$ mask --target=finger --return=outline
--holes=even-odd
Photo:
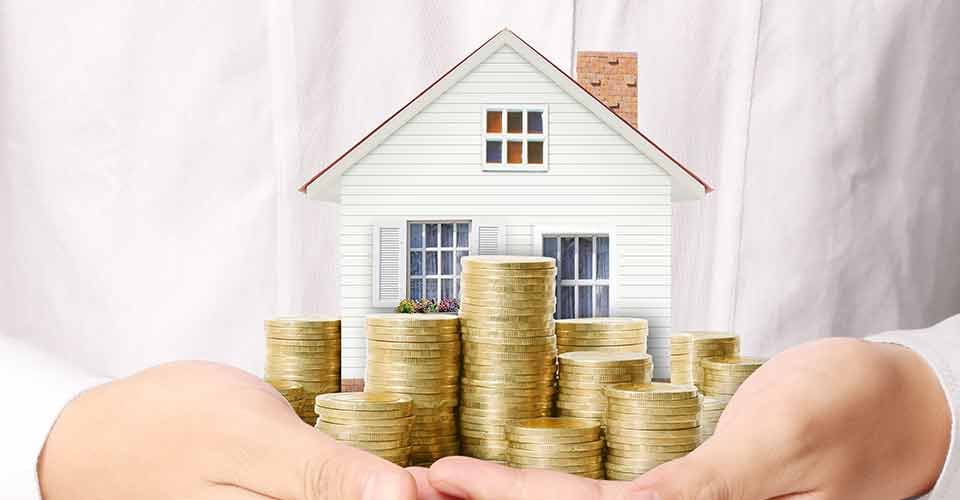
[[[368,453],[342,444],[316,429],[307,425],[285,410],[274,414],[268,412],[247,431],[237,466],[233,468],[234,474],[223,482],[240,486],[269,497],[294,500],[320,498],[346,498],[386,500],[415,500],[417,492],[414,478],[401,467]]]
[[[450,496],[475,500],[560,500],[568,499],[589,500],[610,500],[622,498],[627,483],[622,483],[594,480],[552,471],[525,469],[516,469],[480,460],[463,457],[447,457],[438,461],[430,468],[429,479],[432,486],[437,490]]]
[[[417,486],[418,493],[417,500],[457,500],[457,498],[445,494],[437,490],[430,484],[428,474],[428,469],[423,467],[408,467],[407,470],[415,479]]]

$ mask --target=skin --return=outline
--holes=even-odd
[[[789,350],[772,359],[746,381],[728,405],[712,438],[686,457],[667,463],[631,482],[597,481],[549,471],[517,470],[468,458],[452,457],[440,460],[428,470],[415,470],[422,500],[460,498],[475,500],[756,500],[863,500],[902,499],[929,491],[939,475],[949,446],[951,419],[950,408],[934,372],[915,352],[898,346],[837,338],[808,343]]]
[[[360,498],[366,500],[415,500],[417,484],[406,470],[366,453],[341,445],[300,421],[285,400],[267,384],[241,370],[209,363],[180,362],[152,368],[130,377],[100,386],[81,395],[66,407],[48,437],[37,467],[44,500],[172,499],[237,500],[274,499],[307,500]]]

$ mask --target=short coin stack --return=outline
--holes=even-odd
[[[651,358],[648,354],[635,352],[589,351],[576,351],[559,354],[559,393],[557,401],[560,416],[586,419],[602,425],[607,403],[607,398],[603,391],[604,386],[621,383],[630,383],[647,384],[651,382],[653,368]]]
[[[295,412],[300,413],[304,400],[304,392],[303,387],[299,382],[286,381],[280,380],[282,381],[271,381],[270,383],[288,402]]]
[[[546,416],[552,413],[557,352],[553,321],[556,266],[553,258],[496,256],[463,257],[461,321],[463,349],[463,369],[461,381],[460,420],[462,453],[469,456],[505,463],[507,458],[507,438],[505,425],[515,420]]]
[[[596,318],[563,319],[556,321],[556,333],[559,353],[577,351],[616,351],[647,352],[648,321],[644,319],[636,318]]]
[[[676,342],[671,337],[671,382],[680,384],[691,383],[685,381],[685,374],[692,374],[692,383],[702,390],[701,386],[703,377],[702,360],[721,359],[739,356],[739,338],[736,334],[721,332],[682,332]],[[673,380],[673,373],[678,373],[678,381]],[[683,349],[687,349],[686,357],[681,357]],[[689,335],[689,342],[685,339]]]
[[[366,451],[401,466],[408,466],[411,451],[410,440],[413,417],[413,403],[409,396],[388,393],[368,392],[326,394],[317,396],[315,402],[315,409],[318,416],[316,428],[340,442]]]
[[[733,358],[714,360],[709,359],[701,362],[703,373],[703,381],[700,387],[706,396],[704,400],[704,412],[701,430],[701,442],[713,435],[717,423],[729,400],[744,381],[766,361],[762,359],[746,357]]]
[[[601,480],[604,476],[602,453],[603,446],[599,424],[577,419],[543,417],[518,421],[510,425],[508,433],[509,445],[507,456],[508,465],[518,468],[544,469],[569,473]]]
[[[281,316],[265,321],[266,357],[264,379],[272,384],[283,381],[299,383],[303,388],[303,399],[311,403],[317,394],[337,392],[340,390],[341,340],[340,320],[335,318],[306,315],[308,316]],[[298,414],[306,422],[312,425],[317,420],[311,404],[302,404]]]
[[[412,397],[414,422],[411,440],[412,448],[411,461],[412,465],[428,465],[441,457],[459,454],[459,439],[456,418],[459,390],[460,345],[459,322],[458,316],[446,314],[380,314],[366,317],[367,361],[365,389],[369,391],[405,394]]]
[[[694,386],[659,383],[647,384],[619,384],[605,387],[605,392],[608,397],[608,406],[606,420],[606,440],[607,444],[606,467],[607,480],[630,480],[665,462],[684,456],[698,446],[701,403],[701,396]]]

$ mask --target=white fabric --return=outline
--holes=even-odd
[[[24,500],[41,499],[37,479],[37,462],[47,436],[65,404],[82,391],[101,383],[105,380],[86,373],[23,342],[0,335],[0,392],[5,402],[0,428],[0,498],[11,500]]]
[[[118,377],[159,362],[182,358],[210,358],[260,373],[263,354],[261,320],[274,312],[305,310],[336,314],[336,208],[305,201],[294,189],[497,30],[508,25],[562,68],[569,68],[573,49],[632,50],[639,52],[639,121],[641,130],[719,189],[704,201],[675,208],[673,297],[676,328],[732,328],[744,336],[744,351],[765,356],[810,338],[925,326],[960,311],[960,197],[950,190],[959,184],[960,82],[960,2],[914,2],[909,0],[810,2],[759,0],[754,2],[586,0],[435,2],[205,0],[201,2],[0,0],[0,317],[0,327],[97,373]]]
[[[943,469],[933,489],[926,495],[918,498],[929,500],[946,500],[960,497],[960,460],[957,455],[960,451],[960,441],[957,434],[960,427],[960,314],[941,322],[927,329],[907,331],[894,331],[868,337],[872,341],[899,344],[913,350],[922,356],[936,372],[951,409],[951,442]]]

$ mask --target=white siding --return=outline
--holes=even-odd
[[[488,59],[346,172],[341,179],[340,280],[343,317],[345,378],[362,376],[364,363],[363,316],[377,310],[371,309],[372,249],[373,227],[385,218],[480,220],[505,226],[507,253],[532,254],[540,246],[534,240],[538,227],[554,226],[594,228],[600,226],[614,229],[614,314],[648,318],[651,326],[650,350],[659,366],[656,376],[665,377],[667,338],[671,325],[671,177],[509,48],[504,47]],[[548,106],[548,173],[483,172],[481,162],[481,137],[484,105],[510,103]]]

